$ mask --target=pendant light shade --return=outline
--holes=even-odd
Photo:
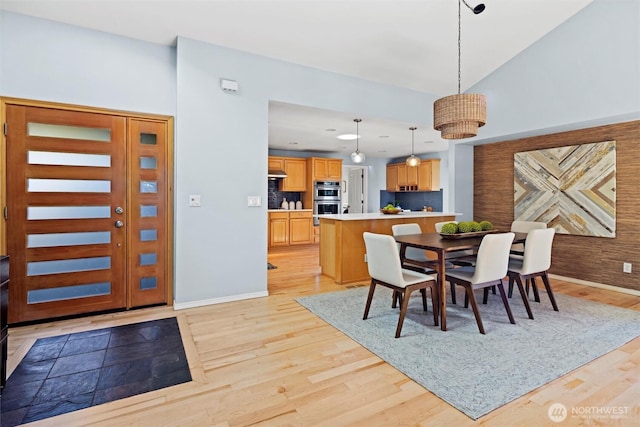
[[[434,102],[434,128],[441,132],[442,139],[462,139],[477,136],[478,128],[484,126],[486,122],[486,99],[484,95],[478,94],[458,94],[444,97],[439,99]]]
[[[359,151],[359,141],[360,137],[359,132],[359,124],[361,121],[361,119],[354,119],[354,122],[356,122],[356,142],[357,146],[355,152],[351,153],[351,158],[352,162],[357,163],[361,163],[365,161],[365,154]]]
[[[412,131],[412,147],[411,156],[406,159],[406,164],[410,167],[415,167],[419,166],[421,162],[420,158],[414,155],[414,131],[418,128],[414,127],[413,127],[408,128]]]
[[[460,93],[461,81],[461,0],[458,1],[458,94],[444,97],[439,99],[434,102],[434,129],[440,131],[442,139],[462,139],[476,136],[478,132],[478,128],[486,125],[486,99],[484,95],[478,94],[464,94]],[[476,14],[481,13],[484,9],[483,3],[472,9],[464,0],[462,0],[466,6]]]

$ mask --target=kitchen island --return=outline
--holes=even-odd
[[[365,261],[365,247],[363,237],[365,231],[382,234],[392,234],[392,224],[419,223],[423,232],[435,232],[435,223],[443,221],[453,221],[460,213],[428,212],[415,212],[404,212],[394,215],[375,213],[324,215],[320,216],[320,264],[322,273],[334,279],[336,283],[342,284],[369,280],[367,265]]]

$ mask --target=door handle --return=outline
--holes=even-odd
[[[116,221],[115,222],[115,227],[118,228],[122,228],[124,225],[123,221],[118,220]]]
[[[119,206],[115,208],[115,213],[118,214],[122,214],[123,212],[123,208]]]

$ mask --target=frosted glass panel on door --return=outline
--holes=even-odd
[[[28,179],[27,191],[32,192],[76,192],[99,193],[109,193],[111,190],[111,182],[108,180],[77,180],[55,179]]]
[[[154,134],[142,133],[140,135],[140,142],[141,144],[150,145],[157,145],[157,135]]]
[[[107,295],[111,294],[111,285],[108,281],[99,283],[87,284],[63,287],[34,290],[27,291],[27,303],[32,304],[56,301],[73,299]]]
[[[53,152],[29,151],[27,155],[29,164],[51,165],[74,166],[103,167],[111,167],[111,156],[109,155],[88,154]]]
[[[69,219],[86,219],[111,218],[111,211],[110,206],[61,206],[57,207],[27,207],[27,220]]]
[[[157,263],[157,257],[156,253],[149,253],[145,254],[140,254],[140,264],[141,266],[154,265]]]
[[[111,140],[110,129],[59,125],[36,123],[27,123],[27,132],[28,136],[37,137],[44,137],[68,139],[76,139],[97,141],[104,142],[108,142]]]
[[[140,241],[156,241],[157,239],[157,230],[153,229],[144,229],[140,231]]]
[[[140,157],[140,168],[143,169],[157,169],[157,159],[154,157]]]
[[[157,215],[157,206],[155,205],[141,205],[140,208],[140,212],[141,217],[156,217]]]
[[[153,289],[157,288],[157,281],[156,277],[144,277],[140,279],[140,284],[139,288],[142,290]]]
[[[71,246],[79,245],[102,244],[106,244],[110,243],[111,232],[107,231],[101,232],[87,232],[65,233],[31,234],[27,236],[27,248],[44,247]]]
[[[107,256],[108,257],[101,257],[85,258],[62,260],[45,261],[31,262],[27,263],[27,275],[32,276],[77,272],[109,269],[111,266],[111,257]]]
[[[155,181],[141,181],[140,186],[140,192],[143,193],[156,193],[157,191],[157,182]]]

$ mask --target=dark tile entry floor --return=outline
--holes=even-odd
[[[0,426],[6,427],[34,421],[190,381],[191,377],[176,317],[41,339],[39,338],[8,379],[0,397],[1,403]]]

